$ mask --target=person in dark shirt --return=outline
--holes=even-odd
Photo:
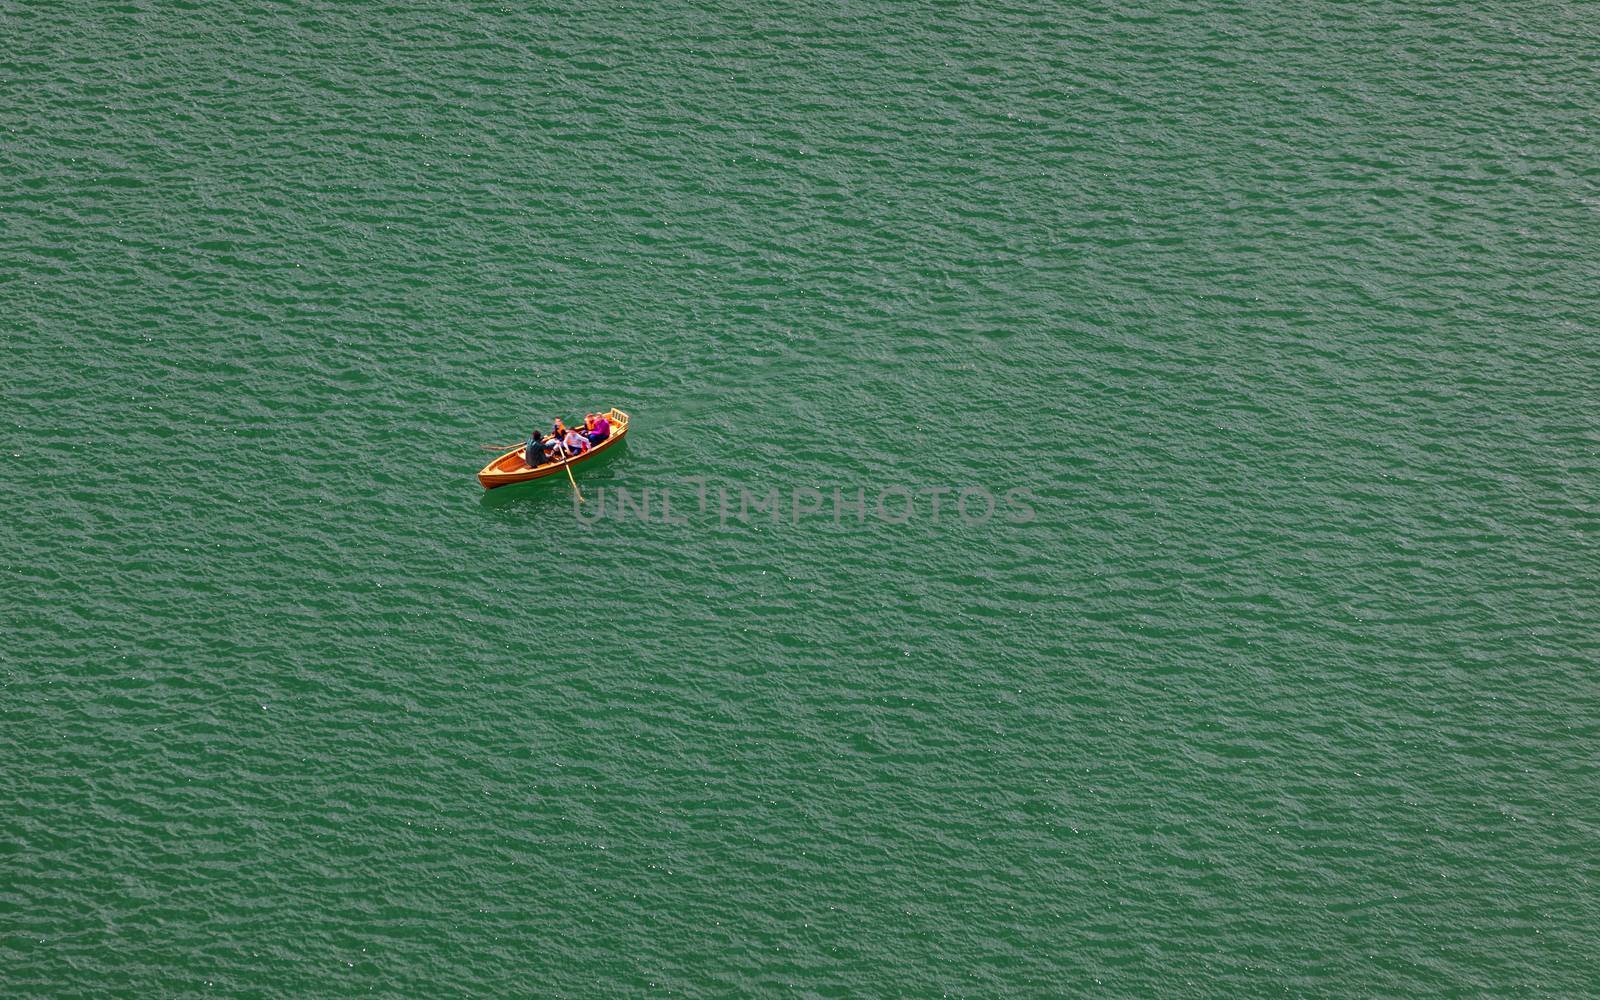
[[[546,455],[544,437],[542,433],[536,430],[531,433],[525,447],[525,462],[531,468],[535,468],[546,461]]]

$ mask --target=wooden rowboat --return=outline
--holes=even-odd
[[[525,460],[524,445],[516,445],[492,460],[478,472],[477,477],[481,485],[487,489],[530,481],[552,475],[560,475],[567,467],[586,461],[616,444],[625,436],[629,423],[629,414],[613,407],[604,415],[610,423],[611,430],[608,438],[579,455],[560,461],[550,462],[531,468]]]

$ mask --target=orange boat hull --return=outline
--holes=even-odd
[[[477,477],[483,488],[488,489],[530,481],[552,475],[561,475],[566,468],[586,461],[616,444],[625,436],[629,423],[629,414],[612,407],[605,415],[611,424],[611,433],[607,439],[580,455],[558,462],[548,463],[532,468],[525,462],[523,445],[514,446],[490,462],[478,472]]]

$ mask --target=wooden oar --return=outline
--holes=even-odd
[[[562,445],[563,455],[561,462],[568,476],[570,482],[578,500],[580,503],[584,502],[581,492],[577,485],[570,468],[571,455],[565,449],[565,445]]]
[[[518,448],[523,445],[504,446],[482,445],[479,447],[483,450],[503,453]]]
[[[579,502],[583,503],[581,492],[578,488],[570,468],[570,459],[564,459],[563,463],[572,486]]]

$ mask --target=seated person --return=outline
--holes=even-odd
[[[608,419],[602,414],[591,414],[586,418],[587,434],[588,439],[592,445],[596,445],[607,439],[610,433],[610,425]]]
[[[531,434],[524,448],[524,458],[526,463],[530,468],[534,468],[543,463],[547,458],[543,434],[535,429]]]
[[[580,454],[588,450],[591,446],[589,439],[582,433],[575,428],[568,431],[562,442],[571,453]]]

